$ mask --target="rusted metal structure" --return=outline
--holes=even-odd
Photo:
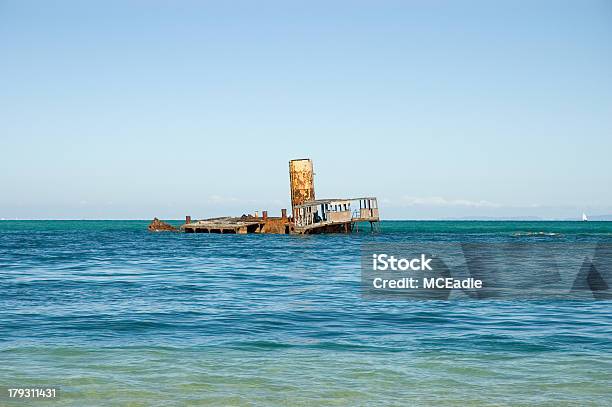
[[[148,230],[151,232],[160,232],[173,231],[177,231],[177,228],[165,222],[161,221],[157,218],[154,218],[150,224],[149,223]]]
[[[207,233],[230,234],[249,234],[253,233],[276,234],[289,234],[294,233],[295,228],[287,218],[265,216],[267,217],[242,216],[244,217],[225,217],[194,221],[181,226],[181,230],[187,233]]]
[[[225,217],[193,221],[187,215],[185,224],[181,226],[181,230],[187,233],[207,233],[238,234],[261,233],[284,234],[349,233],[358,228],[359,223],[368,222],[372,231],[377,230],[377,226],[380,219],[377,199],[373,197],[330,199],[315,199],[314,176],[313,162],[309,159],[298,159],[289,161],[290,194],[291,198],[292,217],[287,217],[287,210],[282,208],[280,217],[270,217],[267,210],[262,211],[262,217],[258,217],[258,210],[252,215],[244,215],[240,217]]]
[[[297,159],[289,161],[290,190],[291,198],[291,204],[292,208],[310,201],[315,201],[314,176],[313,162],[309,159]],[[297,216],[293,213],[294,218]]]

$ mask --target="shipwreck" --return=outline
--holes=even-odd
[[[262,211],[260,217],[258,212],[240,217],[225,217],[197,220],[192,220],[190,216],[186,216],[185,223],[180,227],[180,231],[188,233],[248,234],[252,233],[275,234],[308,234],[331,233],[349,233],[358,229],[360,223],[369,223],[371,231],[376,231],[380,220],[377,199],[373,197],[322,199],[315,199],[314,172],[312,160],[308,159],[297,159],[289,161],[289,170],[291,201],[291,213],[289,217],[286,209],[282,209],[280,218],[269,216],[267,211]],[[169,230],[168,228],[162,229],[157,229],[151,224],[148,230]]]

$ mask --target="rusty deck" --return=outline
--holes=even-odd
[[[249,234],[256,233],[279,234],[288,234],[294,232],[294,225],[285,217],[268,217],[264,218],[246,217],[223,217],[186,222],[180,229],[186,233],[207,233],[230,234]]]

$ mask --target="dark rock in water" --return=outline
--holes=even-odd
[[[163,231],[177,231],[177,228],[169,224],[159,220],[158,218],[154,218],[152,222],[149,224],[148,229],[150,231],[156,232]]]

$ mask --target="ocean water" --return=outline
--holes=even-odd
[[[31,401],[31,405],[83,406],[254,405],[268,406],[371,405],[526,405],[612,405],[612,301],[542,300],[537,301],[487,300],[441,301],[365,300],[360,293],[360,248],[363,242],[502,242],[514,238],[568,242],[612,242],[612,222],[383,222],[379,234],[297,236],[148,233],[145,221],[1,221],[0,226],[0,387],[59,386],[60,398],[54,401]],[[0,405],[29,405],[21,401],[0,400]]]

